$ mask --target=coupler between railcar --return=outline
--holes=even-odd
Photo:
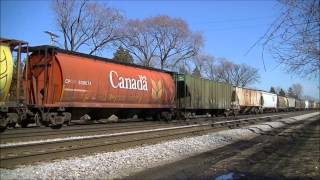
[[[19,114],[18,123],[21,127],[25,128],[26,127],[30,124],[34,123],[38,126],[46,126],[50,127],[54,129],[58,129],[62,127],[64,123],[70,124],[71,118],[71,113],[65,111],[65,108],[51,109],[47,109],[39,107],[29,106],[29,108],[27,108],[23,111],[24,112]]]
[[[9,107],[5,106],[1,106],[0,109],[0,132],[3,132],[7,127],[8,126],[13,126],[11,125],[17,123],[18,119],[18,115],[15,113],[9,113]]]
[[[246,106],[240,109],[240,114],[259,114],[263,113],[263,109],[262,107],[254,106]]]
[[[1,105],[0,108],[0,131],[2,132],[8,127],[16,127],[17,124],[21,125],[23,121],[24,123],[27,118],[28,109],[27,108],[24,104],[10,104],[8,105]]]

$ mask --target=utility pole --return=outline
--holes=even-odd
[[[48,34],[50,37],[51,41],[51,45],[53,46],[57,43],[59,42],[55,39],[58,38],[59,38],[59,36],[49,31],[44,31],[44,33]]]

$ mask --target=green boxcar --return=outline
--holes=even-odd
[[[177,108],[181,109],[194,110],[204,110],[207,112],[211,112],[208,110],[224,110],[231,109],[231,101],[233,89],[232,85],[224,83],[217,82],[189,75],[175,74],[176,85],[177,89],[176,100],[176,104]]]

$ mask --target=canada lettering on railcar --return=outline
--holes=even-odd
[[[148,87],[147,80],[146,76],[142,75],[138,75],[138,77],[136,80],[135,78],[123,77],[119,76],[117,72],[115,71],[110,71],[109,75],[110,83],[113,88],[128,89],[133,90],[148,91]],[[118,81],[114,81],[115,78]]]

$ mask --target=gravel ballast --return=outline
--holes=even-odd
[[[167,142],[124,150],[116,152],[101,153],[84,157],[69,158],[65,160],[57,160],[53,162],[44,162],[33,165],[22,166],[14,169],[0,169],[0,179],[56,179],[111,179],[124,177],[143,170],[179,160],[214,149],[230,144],[240,140],[248,140],[258,136],[258,131],[270,131],[274,128],[282,127],[287,123],[292,123],[297,121],[304,120],[320,114],[316,112],[272,122],[264,123],[257,125],[252,125],[244,128],[227,130],[196,137],[192,137],[169,141]],[[255,132],[250,130],[255,129]]]
[[[195,124],[193,125],[187,125],[174,127],[170,127],[153,129],[149,129],[134,131],[121,132],[117,133],[113,133],[109,134],[109,133],[94,135],[77,136],[73,136],[58,138],[49,138],[45,136],[41,137],[43,138],[39,140],[23,141],[11,142],[5,142],[7,143],[0,144],[0,148],[29,145],[35,145],[44,143],[57,142],[73,141],[80,140],[93,139],[95,138],[112,137],[124,135],[132,135],[142,133],[158,131],[170,130],[177,129],[181,129],[189,127],[197,127],[202,126],[199,124]],[[273,115],[269,116],[263,116],[266,117],[271,117],[280,116],[278,115]],[[253,118],[247,118],[250,119],[255,119]]]

